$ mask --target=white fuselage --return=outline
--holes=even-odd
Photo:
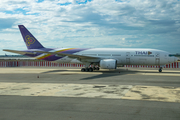
[[[62,58],[56,61],[56,62],[65,63],[75,63],[94,62],[98,62],[103,59],[113,59],[117,60],[117,66],[124,65],[163,65],[171,63],[177,61],[177,58],[172,56],[170,57],[168,52],[160,50],[154,49],[139,49],[121,48],[91,48],[93,49],[89,49],[75,53],[73,54],[78,55],[88,56],[97,57],[101,59],[94,59],[89,60],[87,59],[82,61],[77,59],[74,59],[67,57]],[[58,48],[57,50],[59,50]]]

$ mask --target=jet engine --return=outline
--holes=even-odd
[[[117,65],[117,60],[113,59],[104,59],[100,61],[100,67],[103,69],[116,69]]]

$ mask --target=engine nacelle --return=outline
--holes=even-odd
[[[104,59],[100,61],[100,67],[103,69],[116,69],[117,65],[117,60],[111,59]]]

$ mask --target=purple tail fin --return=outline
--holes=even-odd
[[[26,27],[23,26],[25,25],[18,25],[18,26],[20,30],[25,43],[28,49],[37,49],[44,48],[38,41],[26,28]]]

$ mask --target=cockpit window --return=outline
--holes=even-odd
[[[171,57],[175,55],[169,54],[169,57]]]
[[[169,57],[180,57],[180,54],[178,53],[174,54],[169,54]]]

